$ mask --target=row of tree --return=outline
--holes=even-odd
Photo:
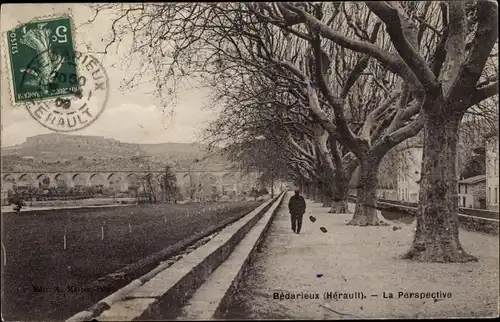
[[[457,139],[462,122],[477,118],[485,119],[498,118],[496,107],[486,103],[498,94],[498,67],[496,63],[498,34],[498,4],[491,1],[451,1],[445,2],[415,1],[389,2],[371,1],[367,2],[197,3],[171,3],[131,5],[94,5],[97,14],[108,9],[115,13],[110,40],[105,49],[131,35],[134,40],[126,59],[142,62],[139,71],[128,84],[147,78],[156,83],[158,98],[164,101],[186,77],[195,78],[215,91],[211,104],[222,109],[220,116],[206,131],[207,140],[216,148],[222,146],[247,169],[261,169],[269,179],[290,178],[310,197],[322,199],[335,212],[345,212],[347,208],[347,184],[356,168],[358,175],[356,207],[350,225],[379,225],[375,210],[378,169],[383,160],[396,146],[420,134],[423,148],[417,227],[412,247],[404,257],[422,261],[464,262],[478,259],[464,251],[459,241],[457,189]]]

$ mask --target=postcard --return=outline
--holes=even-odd
[[[74,321],[227,320],[289,319],[293,320],[478,318],[499,316],[498,3],[494,1],[460,1],[274,2],[201,2],[5,4],[1,7],[1,314],[3,321]]]

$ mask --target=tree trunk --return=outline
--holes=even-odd
[[[311,199],[313,200],[314,198],[314,184],[310,183],[309,185],[308,192],[308,197],[306,198]]]
[[[274,178],[272,175],[271,180],[271,198],[274,198]]]
[[[404,258],[420,261],[435,262],[458,262],[479,261],[476,257],[465,253],[459,241],[458,200],[457,188],[458,182],[456,165],[458,132],[461,116],[457,116],[451,121],[444,116],[432,115],[426,115],[426,121],[424,127],[424,138],[425,142],[423,151],[422,174],[419,195],[419,204],[417,212],[417,226],[412,246]]]
[[[334,198],[331,204],[331,208],[329,212],[330,213],[345,214],[351,212],[348,210],[347,193],[347,184],[345,184],[345,187],[336,187],[335,197]]]
[[[342,169],[336,170],[336,179],[334,182],[333,190],[334,188],[333,199],[331,204],[331,208],[329,213],[349,213],[347,201],[348,187],[348,181],[344,172]]]
[[[380,163],[380,158],[375,157],[369,153],[359,159],[359,179],[357,189],[356,205],[353,217],[347,225],[366,226],[375,226],[380,224],[377,218],[376,207],[376,199],[377,177],[378,168]]]
[[[331,204],[331,200],[329,196],[325,193],[322,196],[322,202],[321,200],[322,206],[323,207],[330,207]]]
[[[311,190],[311,185],[309,182],[306,187],[306,197],[307,199],[311,199],[311,194],[312,188]]]
[[[317,202],[319,195],[318,183],[316,181],[313,185],[313,201],[316,202]]]
[[[316,197],[315,202],[320,203],[322,202],[322,197],[323,191],[322,186],[320,182],[318,182],[316,186]]]
[[[302,182],[301,182],[298,189],[301,195],[305,195],[306,188],[304,183]]]
[[[330,180],[326,182],[325,181],[322,201],[322,207],[331,207],[333,200],[332,188],[333,184],[332,180]]]

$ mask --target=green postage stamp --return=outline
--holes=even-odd
[[[98,59],[88,53],[75,50],[74,28],[70,14],[51,18],[36,19],[18,26],[8,31],[5,37],[4,41],[8,42],[8,54],[10,63],[11,79],[11,92],[13,105],[23,105],[34,119],[46,128],[59,132],[70,132],[82,129],[93,123],[101,114],[107,102],[110,89],[106,71]]]
[[[75,54],[72,34],[72,24],[69,16],[40,20],[26,23],[8,32],[8,51],[11,65],[13,93],[15,102],[35,101],[64,96],[73,95],[79,91],[82,80],[78,75],[76,65],[74,61]]]

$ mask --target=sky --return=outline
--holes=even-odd
[[[159,102],[149,93],[152,89],[151,84],[142,84],[135,91],[119,89],[127,74],[119,65],[119,57],[113,49],[107,54],[94,54],[106,70],[109,80],[110,92],[107,104],[101,116],[89,126],[81,130],[69,133],[75,135],[90,135],[101,136],[131,143],[161,143],[168,142],[191,143],[201,139],[200,132],[208,122],[216,118],[217,112],[203,108],[211,89],[184,87],[177,92],[177,102],[173,115],[163,113],[159,107]],[[56,15],[70,12],[76,29],[74,33],[76,50],[84,50],[87,44],[97,52],[104,48],[104,41],[111,27],[111,16],[99,15],[92,25],[83,24],[94,16],[92,11],[86,4],[6,4],[1,6],[1,16],[0,20],[2,36],[1,73],[1,146],[9,146],[22,143],[28,137],[40,134],[53,133],[53,131],[44,127],[31,117],[25,107],[11,104],[11,85],[9,80],[10,66],[6,47],[7,31],[33,19],[49,15]],[[190,82],[196,87],[196,83]]]

